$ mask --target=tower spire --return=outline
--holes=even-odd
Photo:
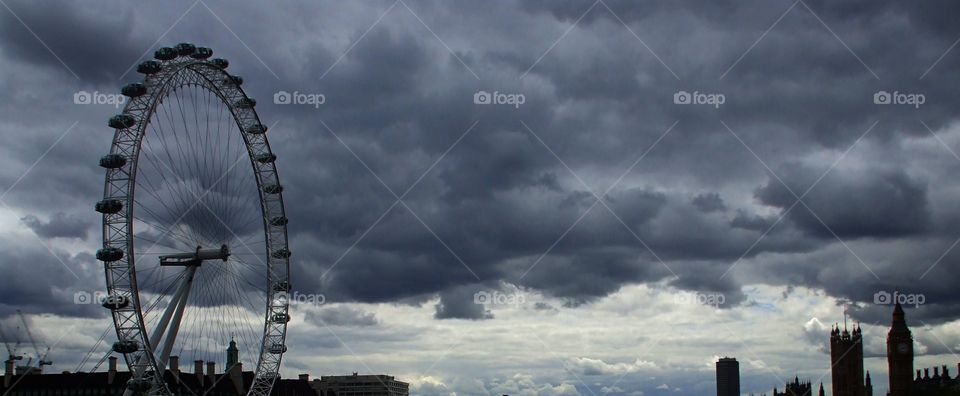
[[[844,332],[848,331],[847,330],[848,308],[848,304],[846,303],[845,302],[843,311],[844,321]]]
[[[239,363],[239,351],[237,345],[233,336],[231,336],[231,340],[227,349],[227,357],[225,367],[225,372],[230,372],[231,368],[235,365]]]

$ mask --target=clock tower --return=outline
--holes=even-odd
[[[889,396],[910,396],[913,379],[913,342],[911,333],[906,324],[904,312],[900,304],[896,303],[892,318],[892,324],[887,336],[887,354],[889,373]]]

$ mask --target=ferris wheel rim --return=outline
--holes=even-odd
[[[289,319],[289,302],[277,296],[289,291],[289,251],[287,244],[286,216],[275,158],[265,134],[266,130],[254,108],[255,102],[239,87],[242,80],[224,70],[228,62],[220,59],[209,60],[192,55],[201,51],[195,47],[191,53],[160,61],[148,61],[143,63],[154,66],[160,64],[159,70],[146,74],[141,87],[130,88],[130,97],[116,123],[111,119],[111,127],[117,127],[111,145],[110,156],[122,155],[129,162],[115,168],[107,167],[103,201],[98,202],[97,210],[103,213],[103,248],[96,255],[104,262],[107,292],[118,342],[134,341],[140,344],[140,350],[121,352],[131,370],[143,368],[142,377],[150,380],[153,394],[170,394],[161,375],[157,376],[158,369],[155,354],[149,343],[137,276],[134,236],[134,199],[137,188],[138,163],[149,123],[155,119],[157,107],[173,90],[190,84],[181,79],[186,73],[197,79],[194,83],[214,94],[233,116],[235,126],[247,149],[246,153],[254,172],[265,238],[266,306],[263,310],[264,327],[256,361],[255,376],[248,395],[269,395],[274,381],[279,375],[279,365],[286,348],[286,332]],[[111,200],[120,200],[123,209],[110,213],[115,208]],[[123,298],[127,298],[128,310],[120,309]],[[163,48],[156,53],[159,60],[161,52],[170,48]],[[213,52],[205,48],[207,57]],[[252,126],[262,128],[257,132]]]

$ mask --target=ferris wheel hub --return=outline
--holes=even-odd
[[[231,253],[229,248],[225,243],[219,248],[202,249],[199,245],[194,252],[188,252],[165,255],[159,257],[161,266],[199,266],[203,261],[210,260],[218,260],[227,261]]]

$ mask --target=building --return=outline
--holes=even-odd
[[[798,377],[795,377],[795,381],[792,383],[788,382],[785,386],[783,392],[778,391],[776,386],[773,391],[773,396],[813,396],[812,383],[808,381],[806,382],[801,382]],[[821,384],[818,396],[824,396],[824,390],[821,382]]]
[[[912,391],[918,395],[960,395],[960,374],[956,377],[951,377],[947,366],[943,364],[942,369],[937,367],[933,367],[933,375],[930,374],[930,368],[926,368],[922,370],[923,374],[921,377],[921,370],[917,369],[915,378],[913,384]],[[960,364],[958,364],[958,372],[960,372]]]
[[[360,375],[353,373],[352,375],[344,376],[324,376],[318,380],[313,380],[309,385],[317,392],[317,396],[409,396],[409,384],[401,381],[396,380],[393,376],[383,375]]]
[[[12,361],[8,360],[0,393],[5,396],[122,396],[132,375],[129,371],[119,371],[117,367],[118,358],[110,356],[107,372],[44,374],[24,374],[14,372]],[[244,372],[238,360],[224,373],[217,373],[215,362],[194,361],[194,372],[180,371],[178,356],[170,356],[169,367],[163,374],[169,388],[175,396],[242,396],[246,394],[253,382],[255,373],[250,371]],[[302,375],[297,379],[279,379],[275,382],[272,392],[273,396],[317,396],[306,375]]]
[[[832,396],[872,396],[873,391],[869,373],[864,376],[862,332],[859,325],[854,325],[853,330],[848,332],[845,319],[844,328],[842,332],[837,324],[830,332],[830,347],[832,383]]]
[[[889,371],[889,396],[960,396],[960,374],[956,377],[951,377],[946,365],[933,368],[933,376],[930,372],[930,368],[923,369],[914,371],[913,364],[914,354],[912,334],[905,320],[905,313],[901,305],[897,303],[894,308],[891,325],[887,339],[887,356]],[[960,371],[960,363],[957,370]]]
[[[905,319],[905,314],[899,301],[895,306],[892,318],[892,323],[887,338],[887,353],[889,380],[889,396],[911,396],[911,390],[913,382],[913,341],[911,332],[907,326]]]
[[[716,362],[716,374],[717,396],[740,396],[739,363],[735,358],[723,357]]]

